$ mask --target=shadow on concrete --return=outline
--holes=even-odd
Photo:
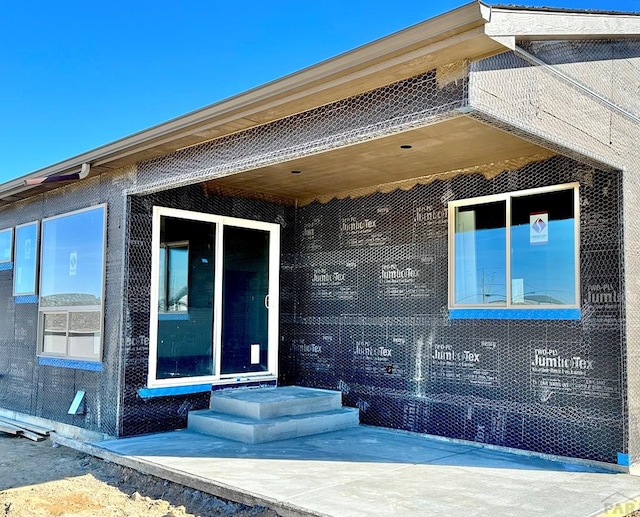
[[[262,444],[246,444],[183,430],[114,440],[95,444],[99,447],[120,455],[140,457],[153,461],[153,457],[172,458],[191,458],[196,462],[203,459],[254,459],[367,463],[418,465],[426,464],[499,469],[505,469],[600,473],[611,473],[612,469],[597,464],[543,457],[539,455],[513,452],[485,447],[476,444],[449,441],[413,433],[363,426],[357,428]]]

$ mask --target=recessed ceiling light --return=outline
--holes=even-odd
[[[292,170],[291,173],[294,174],[299,174],[302,172],[299,170]]]
[[[411,149],[412,147],[412,145],[401,145],[400,148],[403,149]]]

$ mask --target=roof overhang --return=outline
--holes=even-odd
[[[276,120],[408,78],[440,66],[465,59],[477,60],[512,48],[517,39],[562,39],[582,37],[619,37],[640,35],[640,17],[627,14],[489,6],[480,2],[474,2],[394,34],[283,78],[66,160],[0,185],[0,203],[4,204],[34,195],[57,186],[54,182],[26,186],[27,180],[51,176],[62,176],[79,172],[84,164],[89,164],[91,176],[130,165]]]
[[[508,162],[515,162],[516,166],[550,157],[555,153],[462,114],[430,125],[362,143],[251,170],[245,173],[230,175],[205,183],[204,187],[208,192],[235,193],[251,198],[252,191],[270,199],[303,205],[315,200],[328,201],[333,198],[355,197],[378,191],[388,192],[397,189],[408,189],[419,183],[427,183],[437,179],[445,179],[453,175],[469,173],[498,174],[506,168]],[[477,165],[484,165],[481,171]]]

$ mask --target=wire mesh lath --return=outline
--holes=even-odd
[[[388,193],[312,204],[297,208],[258,200],[213,196],[198,185],[131,198],[131,235],[137,244],[129,245],[129,293],[147,293],[149,287],[151,207],[157,205],[272,221],[282,224],[280,383],[342,390],[346,404],[360,408],[363,423],[564,455],[611,461],[622,448],[620,346],[622,311],[620,292],[620,175],[598,170],[568,158],[556,157],[488,178],[475,173]],[[447,305],[447,201],[575,181],[581,183],[582,217],[581,249],[582,317],[581,321],[449,320]],[[148,335],[148,296],[128,295],[131,346],[126,368],[128,394],[123,409],[125,434],[138,434],[171,423],[166,416],[185,412],[185,398],[163,398],[142,402],[134,394],[146,382],[148,345],[139,343]],[[536,349],[552,349],[561,357],[583,357],[594,368],[576,378],[577,372],[538,374],[532,367]],[[188,407],[201,407],[207,402],[202,397],[187,401]],[[452,359],[443,360],[436,351],[453,349]],[[465,353],[478,359],[473,363],[463,360]]]
[[[475,63],[458,63],[380,89],[139,164],[136,171],[118,171],[26,201],[0,213],[3,228],[107,200],[109,207],[104,373],[52,370],[36,365],[35,335],[28,334],[38,307],[18,307],[11,299],[11,273],[0,272],[2,300],[0,323],[0,374],[0,405],[114,434],[129,435],[185,426],[188,409],[207,406],[208,394],[140,399],[138,389],[147,385],[152,206],[157,205],[279,223],[283,228],[281,267],[280,383],[342,390],[345,403],[360,408],[363,423],[564,455],[616,462],[616,452],[635,452],[640,446],[633,403],[637,388],[637,325],[625,314],[623,303],[635,313],[636,300],[624,295],[624,279],[640,273],[640,264],[629,251],[640,239],[640,224],[623,208],[640,203],[640,191],[633,177],[638,174],[637,123],[624,112],[640,113],[626,79],[637,67],[638,43],[584,42],[578,50],[575,43],[543,42],[521,47],[551,65],[539,66],[512,52]],[[580,241],[581,317],[580,321],[450,320],[447,306],[447,201],[570,182],[580,182]],[[537,161],[488,176],[467,173],[403,190],[295,207],[263,200],[215,195],[200,185],[202,181],[399,132],[454,116],[469,103],[470,115],[570,156]],[[593,368],[581,376],[568,372],[544,377],[531,369],[537,347],[590,360]],[[66,416],[69,394],[88,385],[92,397],[90,418]],[[622,108],[617,110],[601,100],[594,104],[589,94],[552,72],[554,66]],[[439,358],[436,347],[474,354],[474,364]],[[599,165],[599,161],[625,166],[625,173]],[[123,368],[122,385],[118,386],[119,359]],[[120,340],[121,299],[125,300]]]

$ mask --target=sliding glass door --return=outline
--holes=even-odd
[[[167,386],[211,382],[215,384],[246,382],[277,377],[279,238],[279,225],[158,207],[154,207],[149,386]]]

